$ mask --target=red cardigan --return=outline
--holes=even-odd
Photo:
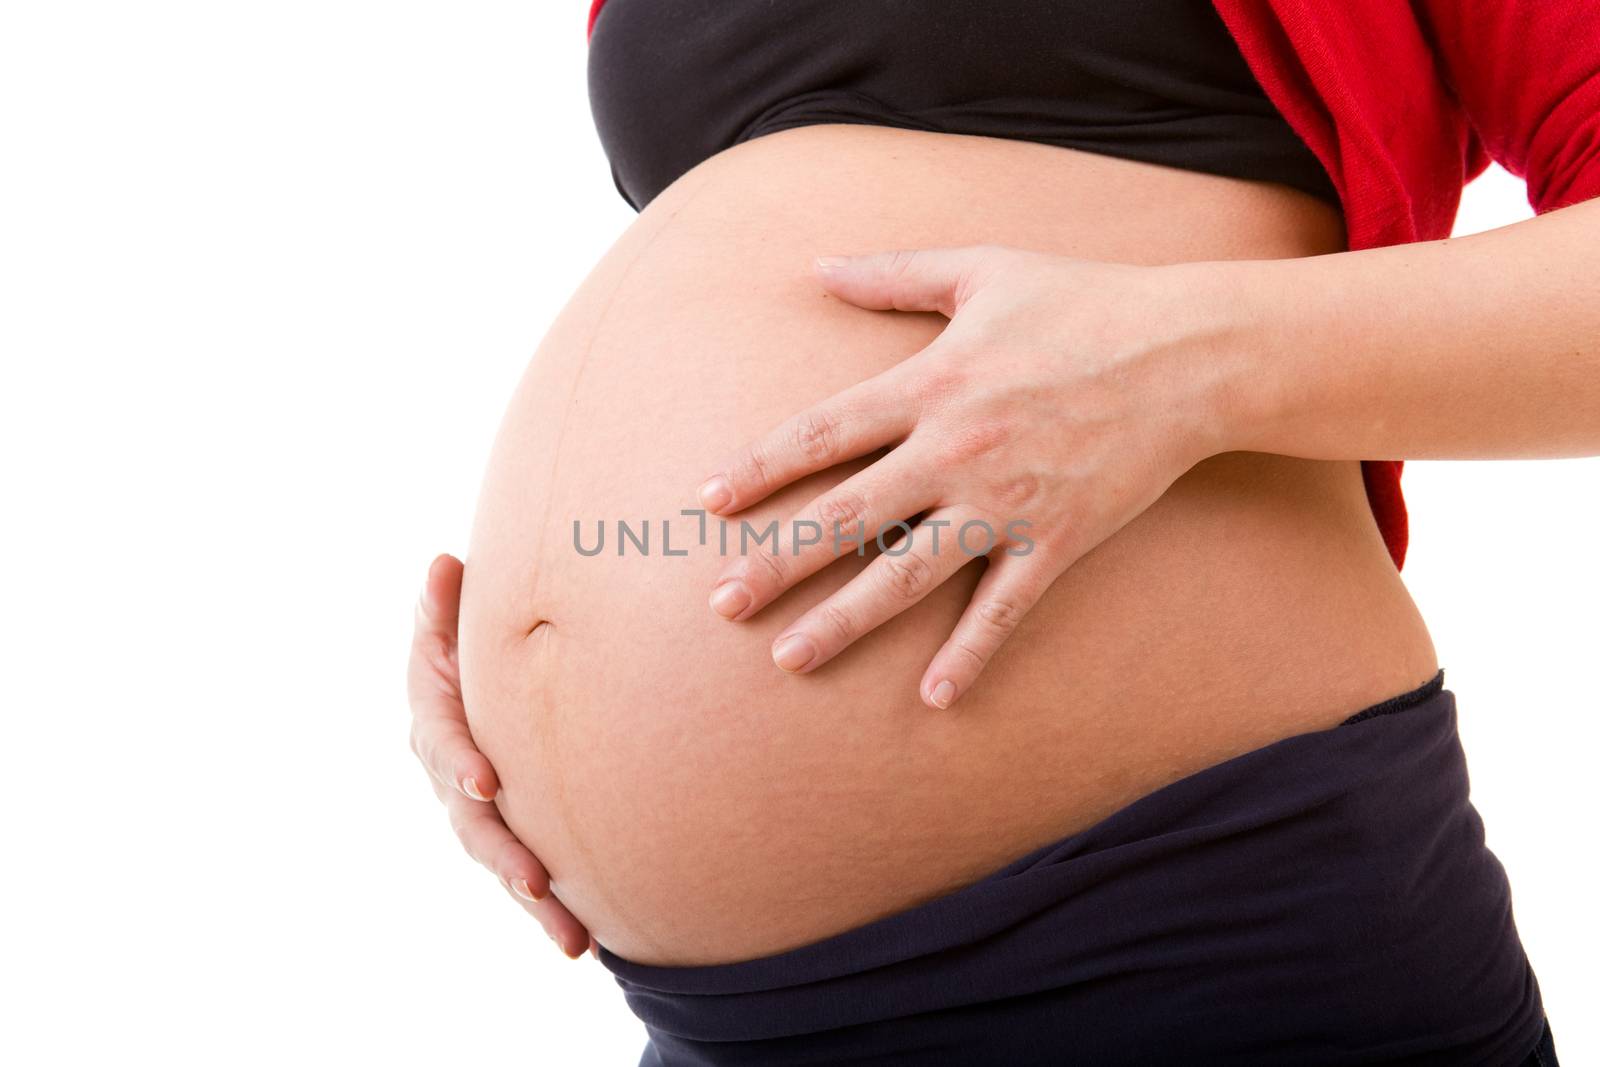
[[[1600,195],[1600,10],[1586,0],[1212,0],[1266,94],[1325,166],[1341,198],[1350,249],[1357,249],[1448,237],[1464,184],[1494,160],[1527,181],[1529,202],[1540,213]],[[1364,482],[1375,519],[1397,569],[1403,566],[1408,540],[1407,512],[1400,485],[1403,460],[1363,460]],[[605,0],[591,0],[588,32]]]

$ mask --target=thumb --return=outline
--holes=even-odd
[[[814,266],[824,288],[838,298],[861,307],[874,310],[935,311],[952,318],[980,283],[996,251],[986,246],[893,251],[850,256],[826,256],[818,258]]]

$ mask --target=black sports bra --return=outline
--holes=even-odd
[[[1339,204],[1324,167],[1268,100],[1209,0],[682,0],[608,0],[596,19],[588,46],[588,86],[593,116],[618,189],[630,204],[641,209],[681,174],[722,149],[782,129],[817,123],[853,123],[1034,141],[1191,170],[1282,183]]]

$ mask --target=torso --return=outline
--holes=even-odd
[[[1061,577],[956,709],[935,714],[918,700],[918,678],[972,591],[978,565],[814,674],[788,677],[771,664],[769,645],[781,628],[842,583],[865,562],[848,556],[745,624],[723,622],[705,604],[722,562],[711,545],[671,559],[660,554],[660,520],[674,517],[673,547],[687,545],[694,488],[720,459],[791,414],[912,354],[942,328],[939,317],[862,311],[822,295],[808,269],[815,254],[989,242],[1134,263],[1314,255],[1341,247],[1340,218],[1325,202],[1278,185],[1200,174],[1031,143],[871,127],[821,125],[768,134],[711,157],[660,194],[587,278],[543,342],[508,412],[486,481],[468,563],[461,627],[462,680],[475,739],[501,773],[506,820],[551,868],[560,896],[610,950],[640,962],[683,964],[750,959],[816,940],[945,893],[1193,771],[1291,734],[1332,727],[1353,711],[1426,682],[1438,669],[1434,647],[1372,520],[1358,465],[1231,452],[1198,464],[1157,503]],[[652,554],[579,556],[571,525],[652,520]],[[783,519],[856,466],[818,475],[751,510],[752,522]]]

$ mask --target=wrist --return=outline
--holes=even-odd
[[[1265,297],[1272,263],[1249,261],[1201,261],[1166,266],[1167,283],[1176,295],[1185,338],[1186,360],[1192,373],[1195,432],[1206,455],[1232,451],[1272,451],[1273,428],[1282,425],[1288,399],[1282,387],[1283,349],[1277,338],[1280,328],[1272,313],[1273,302]]]

